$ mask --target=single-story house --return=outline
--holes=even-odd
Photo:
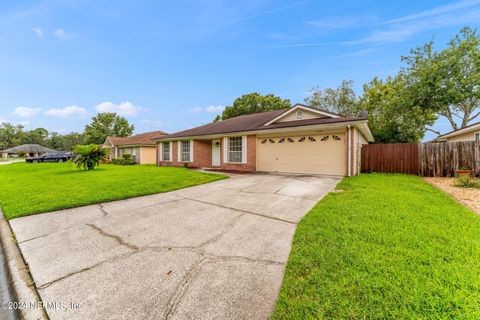
[[[160,131],[154,131],[135,135],[128,137],[119,137],[111,136],[107,137],[103,145],[103,147],[112,149],[108,159],[122,158],[124,154],[129,154],[136,163],[143,164],[156,164],[156,143],[152,139],[168,135],[164,132]]]
[[[25,154],[25,157],[35,157],[40,156],[48,152],[56,152],[56,150],[51,149],[38,144],[25,144],[19,146],[7,149],[0,151],[2,158],[6,158],[13,155],[17,155],[21,153]]]
[[[445,134],[439,136],[431,142],[450,142],[473,141],[480,141],[480,122],[475,123],[460,129],[455,130]]]
[[[252,172],[256,171],[267,172],[318,174],[344,176],[354,175],[360,172],[361,146],[374,140],[365,117],[345,116],[299,104],[291,108],[240,116],[156,138],[157,144],[157,161],[159,166],[182,166],[198,168]]]

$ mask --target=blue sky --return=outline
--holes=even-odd
[[[344,79],[354,80],[356,90],[361,93],[362,84],[377,76],[383,77],[396,73],[401,65],[400,56],[433,38],[440,49],[463,26],[478,27],[480,22],[480,0],[446,1],[282,1],[278,0],[246,1],[199,0],[195,1],[155,1],[50,0],[46,1],[1,1],[0,9],[0,120],[24,124],[29,129],[40,127],[59,132],[81,131],[97,111],[117,111],[136,125],[136,132],[159,130],[172,132],[209,122],[226,105],[231,104],[236,97],[249,92],[272,93],[295,102],[302,102],[311,88],[318,85],[322,87],[336,86]],[[434,127],[444,132],[450,130],[446,121],[440,119]]]

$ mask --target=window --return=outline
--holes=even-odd
[[[181,161],[184,162],[189,162],[190,160],[190,151],[191,153],[190,146],[190,141],[181,141]]]
[[[477,132],[475,135],[475,141],[479,142],[480,140],[480,132]]]
[[[170,156],[170,142],[163,142],[162,145],[162,157],[163,161],[171,161]]]
[[[229,141],[228,156],[228,161],[234,163],[241,163],[242,161],[242,137],[232,137],[227,141]]]

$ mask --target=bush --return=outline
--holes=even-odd
[[[127,160],[133,159],[131,158],[133,157],[129,154],[123,154],[122,157],[122,159]]]
[[[109,149],[99,146],[95,144],[91,144],[89,145],[77,145],[74,150],[74,153],[78,155],[73,161],[77,166],[77,168],[83,168],[87,170],[91,170],[93,169],[106,159],[109,152]]]
[[[465,188],[480,188],[480,181],[470,175],[459,175],[456,180],[455,182],[455,186]]]
[[[121,165],[132,165],[136,163],[131,159],[119,158],[114,158],[116,159],[112,159],[112,164]]]

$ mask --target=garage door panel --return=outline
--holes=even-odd
[[[336,175],[345,175],[346,169],[345,143],[343,134],[326,134],[318,136],[306,136],[302,143],[302,137],[290,137],[295,142],[290,142],[286,139],[276,138],[259,139],[258,148],[258,171],[279,172],[306,173]]]

